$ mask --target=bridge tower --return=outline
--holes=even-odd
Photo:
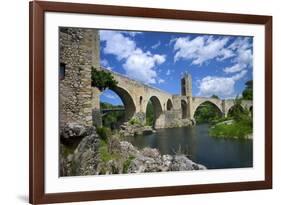
[[[182,77],[181,80],[181,92],[182,96],[192,96],[192,80],[191,75],[186,72],[185,72]]]
[[[182,97],[186,97],[187,103],[187,108],[183,110],[183,112],[187,112],[185,113],[188,119],[191,119],[192,113],[191,114],[192,110],[192,79],[191,74],[189,74],[186,72],[185,72],[182,77],[181,80],[181,93]]]

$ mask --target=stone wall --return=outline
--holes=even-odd
[[[66,123],[73,122],[88,125],[92,125],[92,99],[91,76],[91,66],[99,66],[99,40],[98,31],[94,29],[66,28],[60,28],[59,33],[59,63],[65,65],[65,70],[64,75],[60,76],[59,85],[59,121],[60,127],[65,125]]]

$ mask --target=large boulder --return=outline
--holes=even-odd
[[[172,163],[171,161],[170,171],[179,171],[196,170],[202,170],[207,168],[202,165],[198,164],[197,164],[188,158],[184,155],[175,155],[173,158]]]
[[[69,145],[76,144],[76,145],[85,137],[91,135],[94,131],[95,133],[95,127],[89,126],[85,126],[78,123],[75,123],[71,122],[73,123],[68,123],[63,127],[60,128],[60,139],[63,144]]]
[[[74,152],[72,159],[72,174],[77,176],[84,175],[92,175],[97,174],[97,168],[100,160],[99,159],[99,155],[98,151],[99,147],[99,141],[100,143],[99,137],[94,131],[91,135],[84,137]]]
[[[150,126],[144,126],[140,124],[131,124],[127,122],[122,125],[121,126],[120,135],[127,137],[131,136],[140,135],[146,135],[154,133],[156,131]]]

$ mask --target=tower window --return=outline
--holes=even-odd
[[[59,79],[62,80],[65,78],[65,70],[66,64],[64,63],[60,63],[59,72]]]

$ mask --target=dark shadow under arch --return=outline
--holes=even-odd
[[[235,108],[237,112],[237,110],[241,112],[245,112],[245,110],[242,105],[238,104],[235,104],[233,105],[228,109],[227,114],[228,118],[229,116],[233,116],[233,115]]]
[[[185,100],[181,100],[181,105],[182,115],[182,119],[186,119],[187,117],[187,102]]]
[[[223,113],[221,109],[214,103],[208,100],[206,100],[198,105],[194,111],[194,116],[193,116],[196,121],[196,122],[201,123],[205,122],[209,122],[213,119],[223,116]]]
[[[134,115],[136,111],[136,107],[132,97],[131,96],[126,90],[120,87],[115,87],[114,89],[110,89],[113,91],[120,97],[124,105],[125,111],[125,117],[124,121],[129,121]]]
[[[160,100],[155,96],[152,96],[148,101],[146,108],[146,114],[147,114],[149,102],[151,102],[153,110],[153,121],[152,125],[154,128],[158,119],[162,113],[163,112]]]
[[[172,110],[173,109],[173,105],[171,99],[168,99],[167,104],[167,108],[166,109],[168,110]]]

